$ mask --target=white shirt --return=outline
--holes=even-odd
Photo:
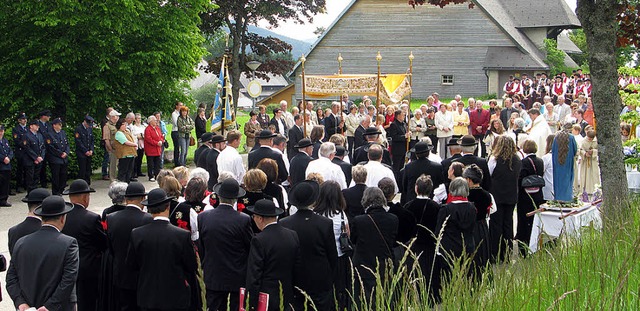
[[[367,171],[367,177],[365,183],[368,187],[377,187],[379,181],[385,177],[388,177],[392,179],[395,187],[395,192],[398,193],[399,191],[393,171],[385,166],[381,162],[375,161],[368,161],[368,163],[364,165]],[[353,186],[356,184],[352,181],[351,186]]]
[[[169,222],[170,221],[169,218],[162,216],[158,216],[154,217],[154,220],[161,220]]]
[[[314,160],[309,163],[305,172],[305,176],[307,176],[311,173],[318,173],[322,175],[325,181],[331,180],[336,182],[340,185],[341,189],[347,189],[346,178],[340,166],[336,164],[332,163],[330,159],[321,156],[316,160]]]
[[[284,154],[280,149],[273,147],[270,148],[275,151],[281,155],[285,164],[285,169],[286,167],[287,172],[289,172],[289,166],[290,164],[287,156],[285,152]]]
[[[544,173],[543,177],[546,185],[542,188],[544,200],[554,200],[553,189],[553,171],[552,156],[552,152],[545,154],[542,158],[544,165]]]
[[[242,184],[243,178],[246,171],[243,165],[242,158],[236,148],[231,146],[227,146],[224,150],[222,150],[218,156],[216,163],[217,163],[218,169],[219,172],[226,171],[232,172],[239,184]]]
[[[179,116],[179,112],[178,110],[174,110],[171,115],[172,121],[172,132],[178,131],[177,121]]]
[[[283,117],[289,129],[293,127],[295,125],[294,118],[294,117],[291,112],[285,110],[283,113]]]

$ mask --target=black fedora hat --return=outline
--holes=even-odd
[[[316,181],[306,180],[295,184],[291,189],[289,193],[289,202],[294,206],[299,207],[308,207],[314,204],[317,200],[319,196],[319,185]]]
[[[226,140],[223,136],[219,135],[215,135],[211,137],[210,142],[214,144],[216,143],[225,142]]]
[[[147,199],[144,200],[139,203],[145,206],[156,206],[167,202],[175,198],[175,197],[171,196],[167,196],[167,195],[164,189],[160,188],[158,188],[151,190],[148,194]]]
[[[416,154],[420,154],[427,153],[433,149],[433,145],[431,145],[426,142],[421,141],[417,143],[416,144],[410,151]]]
[[[457,141],[460,146],[475,146],[477,143],[476,138],[471,135],[465,135]]]
[[[272,138],[277,136],[278,135],[274,133],[267,129],[263,130],[261,130],[257,136],[256,134],[256,138],[259,139],[267,139]]]
[[[213,188],[213,192],[219,196],[219,197],[231,199],[238,198],[244,196],[247,192],[242,188],[241,188],[236,180],[232,178],[229,178],[220,183],[216,184]]]
[[[367,136],[374,135],[378,135],[383,134],[375,127],[368,127],[362,135],[364,136],[362,137]]]
[[[452,139],[450,139],[446,144],[446,146],[459,146],[458,140]]]
[[[56,195],[52,195],[44,199],[39,207],[35,209],[34,214],[38,216],[51,217],[62,215],[67,213],[71,211],[74,207],[74,205],[65,201],[62,197]]]
[[[304,138],[299,141],[298,142],[294,147],[296,149],[304,148],[309,146],[313,145],[313,144],[310,139],[306,138]]]
[[[252,206],[247,207],[247,210],[252,213],[257,215],[269,217],[274,217],[280,215],[285,211],[280,208],[276,207],[274,201],[265,199],[260,199]]]
[[[29,192],[22,200],[22,202],[29,203],[42,203],[43,200],[48,197],[51,196],[51,192],[47,189],[43,188],[36,188]]]
[[[344,156],[348,154],[348,150],[343,146],[336,146],[336,156]]]
[[[203,143],[208,142],[209,142],[214,135],[215,134],[210,132],[206,132],[201,136],[201,140]]]
[[[145,189],[144,185],[139,182],[131,182],[127,187],[125,194],[125,197],[140,197],[145,196],[148,194]]]
[[[95,191],[92,187],[91,189],[88,184],[85,180],[81,179],[78,179],[73,181],[69,187],[69,189],[64,190],[62,194],[66,195],[88,193],[96,192]]]

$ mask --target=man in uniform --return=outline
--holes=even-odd
[[[46,109],[38,112],[38,118],[39,132],[42,136],[45,141],[48,137],[52,129],[50,122],[51,114],[50,110]],[[45,158],[41,169],[39,175],[40,184],[42,188],[47,188],[47,179],[46,168],[49,161]]]
[[[47,159],[49,163],[52,175],[52,195],[61,195],[66,185],[67,176],[68,160],[70,149],[69,143],[64,130],[62,130],[62,121],[60,118],[56,118],[52,123],[52,131],[49,132],[49,136],[46,138],[47,148]]]
[[[73,210],[73,205],[65,202],[61,196],[50,196],[43,200],[42,204],[33,212],[43,218],[43,225],[39,230],[16,241],[7,275],[7,291],[14,303],[16,309],[21,311],[29,309],[71,311],[76,309],[76,297],[74,291],[78,272],[79,260],[78,245],[76,239],[60,233],[66,223],[66,214]]]
[[[27,118],[25,113],[21,113],[18,117],[18,124],[14,127],[12,132],[13,136],[14,153],[14,157],[16,160],[16,193],[23,193],[27,188],[25,181],[25,172],[23,160],[25,152],[24,148],[22,144],[24,137],[28,130],[27,123]]]
[[[8,243],[9,253],[12,254],[15,244],[19,239],[40,229],[42,222],[40,218],[34,214],[34,210],[39,206],[40,206],[43,200],[52,195],[47,189],[41,188],[37,188],[27,194],[21,201],[27,203],[28,209],[27,217],[20,223],[10,228],[8,232]]]
[[[23,160],[25,171],[25,182],[27,186],[27,190],[30,191],[36,188],[39,179],[40,173],[44,165],[44,160],[46,153],[46,147],[44,139],[42,135],[39,131],[39,120],[34,120],[29,123],[29,131],[23,136],[22,144],[25,152]]]
[[[357,148],[354,152],[352,159],[352,164],[356,165],[357,164],[368,161],[368,151],[371,145],[376,144],[378,139],[381,132],[377,128],[373,127],[367,127],[362,136],[364,137],[365,143],[361,146]],[[382,163],[391,166],[391,157],[389,152],[385,147],[383,149]]]
[[[92,171],[91,162],[94,151],[94,137],[92,127],[94,120],[90,115],[86,115],[83,122],[75,128],[75,139],[77,159],[79,168],[78,177],[86,181],[90,186],[91,182],[91,173]]]
[[[5,130],[5,126],[0,124],[0,207],[10,207],[11,205],[7,200],[9,196],[10,192],[11,170],[11,161],[14,157],[14,153],[10,146],[8,139],[4,138]]]
[[[79,247],[80,261],[76,290],[77,290],[77,296],[78,310],[85,310],[89,311],[97,309],[98,305],[99,290],[98,286],[102,255],[107,248],[107,239],[99,215],[88,210],[90,202],[90,193],[96,192],[82,179],[77,179],[71,183],[70,188],[62,193],[68,195],[72,204],[74,204],[74,208],[67,216],[68,222],[61,232],[76,239]]]

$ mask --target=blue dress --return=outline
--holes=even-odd
[[[553,182],[553,187],[555,196],[555,200],[562,201],[572,201],[573,199],[574,162],[577,151],[577,145],[574,136],[569,134],[569,147],[566,159],[563,165],[559,164],[558,153],[558,144],[555,138],[552,147]]]

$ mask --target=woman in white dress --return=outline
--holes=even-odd
[[[445,159],[447,158],[446,145],[449,140],[453,135],[453,128],[454,124],[453,119],[453,114],[447,110],[447,105],[442,104],[444,105],[440,105],[439,110],[435,115],[435,124],[437,129],[437,133],[439,154],[441,158]]]

